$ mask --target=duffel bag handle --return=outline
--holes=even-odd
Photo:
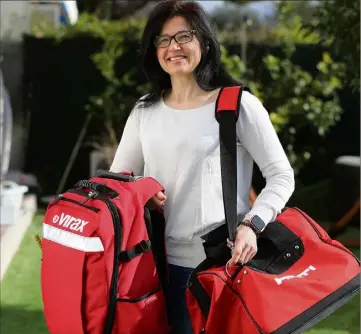
[[[103,184],[98,183],[86,180],[81,180],[77,182],[74,187],[79,188],[88,188],[93,190],[97,192],[102,195],[106,195],[111,197],[113,198],[119,195],[118,194],[118,193],[109,187]]]
[[[98,171],[97,169],[95,176],[98,177],[102,178],[113,179],[119,181],[128,182],[132,182],[138,179],[131,174],[117,173],[116,173],[105,170],[99,169]]]

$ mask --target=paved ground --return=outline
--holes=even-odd
[[[0,254],[1,258],[0,263],[0,282],[4,276],[9,265],[19,246],[26,231],[30,224],[37,209],[37,201],[35,195],[25,195],[22,208],[22,214],[20,218],[12,225],[0,225]]]
[[[8,228],[8,226],[4,225],[5,226],[1,226],[0,229],[0,241],[1,239],[5,233]]]

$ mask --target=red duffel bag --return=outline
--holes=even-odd
[[[272,223],[268,224],[258,239],[258,253],[247,265],[227,266],[232,254],[226,244],[226,238],[234,239],[237,218],[236,207],[236,141],[234,112],[238,116],[238,104],[242,91],[242,87],[227,88],[227,100],[224,104],[221,97],[217,104],[217,113],[220,124],[221,172],[225,209],[226,224],[205,236],[204,248],[208,258],[194,270],[189,280],[186,293],[188,308],[194,333],[219,334],[242,334],[271,333],[279,334],[300,333],[308,329],[335,311],[357,294],[360,288],[360,263],[356,256],[339,242],[331,239],[325,231],[307,214],[296,208],[286,208]]]

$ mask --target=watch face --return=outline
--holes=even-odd
[[[256,214],[251,220],[253,225],[257,230],[262,231],[264,229],[265,225],[264,221],[258,216]]]

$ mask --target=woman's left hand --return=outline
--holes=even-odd
[[[257,252],[257,238],[255,232],[249,227],[242,225],[238,227],[234,244],[234,251],[233,252],[232,257],[229,263],[231,265],[235,265],[239,262],[243,264],[247,263],[254,257]],[[233,243],[228,241],[228,246],[231,247],[233,246]]]
[[[164,206],[167,198],[165,194],[161,191],[160,191],[149,200],[146,205],[148,209],[152,210],[157,209],[162,209]]]

